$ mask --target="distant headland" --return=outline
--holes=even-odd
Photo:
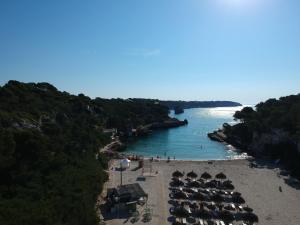
[[[185,101],[177,100],[179,101],[173,100],[164,100],[152,99],[134,98],[130,98],[131,100],[143,102],[148,101],[153,101],[157,103],[158,104],[163,105],[167,107],[171,110],[187,109],[194,108],[205,108],[224,107],[233,107],[242,106],[242,104],[237,102],[229,101]]]

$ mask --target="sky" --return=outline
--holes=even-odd
[[[9,80],[17,80],[25,82],[49,82],[61,90],[76,94],[83,93],[91,97],[116,98],[142,97],[169,100],[232,100],[247,104],[255,104],[266,99],[299,93],[300,81],[300,0],[50,0],[0,0],[0,86],[4,85]]]

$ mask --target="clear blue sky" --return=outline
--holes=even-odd
[[[53,0],[49,1],[35,0],[0,0],[0,85],[12,79],[28,82],[47,81],[61,89],[74,94],[83,93],[92,97],[141,97],[167,99],[198,100],[233,100],[248,104],[252,104],[269,98],[298,93],[300,85],[300,0],[92,0]]]

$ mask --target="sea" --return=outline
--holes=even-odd
[[[185,109],[184,113],[177,115],[175,115],[173,111],[170,112],[170,116],[181,120],[188,119],[188,125],[175,128],[166,129],[153,131],[152,133],[144,137],[139,138],[128,145],[125,153],[131,155],[138,155],[146,157],[152,157],[157,158],[158,155],[162,159],[167,159],[167,158],[179,160],[220,160],[244,158],[247,156],[239,151],[239,150],[230,145],[210,140],[207,136],[208,133],[216,130],[222,127],[223,123],[233,124],[237,122],[233,120],[233,115],[237,110],[241,110],[243,106],[240,107],[228,107],[206,108]]]

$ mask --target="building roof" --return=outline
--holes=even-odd
[[[116,203],[119,202],[127,203],[130,202],[135,202],[139,200],[141,198],[149,196],[144,192],[144,191],[141,186],[137,183],[133,183],[135,184],[129,184],[120,186],[116,188],[112,189],[108,191],[108,198],[110,198],[112,202]]]

